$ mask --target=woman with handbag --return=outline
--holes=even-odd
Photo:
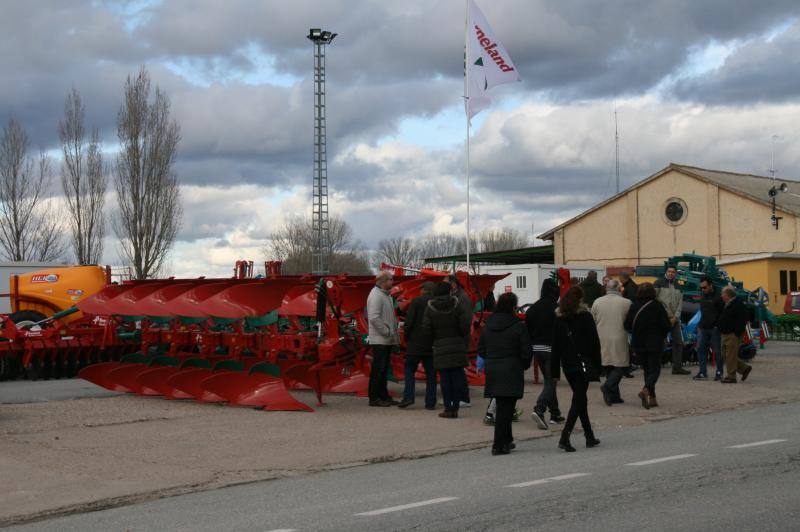
[[[582,303],[583,293],[579,286],[573,286],[563,296],[556,311],[552,349],[553,364],[560,362],[564,374],[573,392],[571,406],[558,444],[559,448],[567,452],[576,452],[570,441],[570,434],[579,418],[584,432],[587,448],[598,446],[600,442],[594,435],[589,418],[587,393],[589,382],[600,380],[599,375],[601,360],[601,348],[595,322],[586,305]]]
[[[664,306],[656,300],[657,294],[652,283],[642,283],[638,288],[637,301],[632,304],[627,314],[624,326],[632,335],[631,344],[639,364],[644,369],[644,386],[638,395],[645,409],[658,406],[656,398],[655,385],[660,375],[664,342],[666,337],[672,326]]]

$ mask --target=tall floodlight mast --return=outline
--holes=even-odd
[[[314,143],[312,227],[315,239],[312,255],[312,274],[323,275],[329,273],[329,266],[328,261],[331,253],[330,230],[329,226],[326,145],[325,104],[325,48],[338,34],[316,28],[311,28],[307,37],[314,45]]]

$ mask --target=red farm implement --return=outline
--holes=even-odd
[[[287,276],[273,275],[263,279],[248,278],[247,264],[237,267],[237,279],[179,279],[132,281],[109,285],[76,305],[85,317],[67,325],[54,318],[32,329],[19,329],[8,319],[2,325],[6,342],[0,342],[0,351],[28,367],[81,369],[78,376],[110,390],[175,399],[188,399],[275,410],[313,410],[290,395],[289,390],[314,390],[321,405],[324,393],[352,393],[366,396],[370,361],[365,311],[366,299],[375,282],[372,277],[344,276]],[[421,270],[414,275],[395,275],[393,294],[401,321],[410,300],[420,294],[422,282],[442,280],[448,272]],[[483,298],[503,276],[472,276],[460,271],[458,277],[474,302],[473,349],[485,318],[481,308]],[[394,375],[403,376],[403,350],[394,353],[392,365]],[[474,371],[474,352],[468,374],[471,384],[482,384],[482,377]]]

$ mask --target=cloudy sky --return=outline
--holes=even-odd
[[[184,223],[170,261],[170,273],[182,275],[228,274],[236,257],[263,261],[268,234],[289,214],[310,213],[312,165],[312,44],[304,37],[312,26],[339,33],[327,53],[329,180],[332,213],[344,217],[368,248],[389,236],[419,236],[431,231],[463,232],[466,213],[463,84],[464,0],[298,0],[32,1],[4,1],[0,23],[0,123],[12,117],[23,124],[36,147],[58,151],[56,127],[68,89],[76,87],[85,101],[88,123],[100,126],[110,160],[116,140],[115,120],[126,76],[145,64],[154,82],[168,93],[183,134],[176,169],[182,183]],[[477,0],[519,70],[523,82],[494,88],[492,106],[474,119],[471,147],[473,229],[508,226],[530,233],[540,233],[614,193],[614,107],[619,113],[621,183],[623,188],[674,162],[733,171],[767,174],[773,145],[778,176],[800,177],[800,5],[795,1],[678,0],[624,1]],[[118,263],[112,238],[106,246],[106,262]]]

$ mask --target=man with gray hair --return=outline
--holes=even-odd
[[[398,326],[392,298],[390,293],[393,283],[391,272],[381,271],[376,275],[375,284],[367,299],[368,341],[372,349],[372,358],[368,392],[370,406],[386,407],[395,405],[399,403],[391,399],[387,387],[388,368],[393,347],[399,344]]]
[[[607,370],[606,382],[601,386],[604,402],[609,406],[615,403],[623,403],[618,385],[630,362],[628,336],[624,324],[631,302],[622,296],[620,290],[621,286],[618,280],[612,279],[606,283],[606,294],[596,299],[590,310],[595,321],[600,342],[602,364]]]
[[[721,383],[737,383],[737,371],[741,376],[741,380],[745,382],[753,367],[740,360],[738,356],[742,338],[748,322],[747,310],[743,302],[737,297],[736,290],[730,285],[723,288],[721,296],[724,303],[724,307],[717,322],[717,326],[721,335],[722,350],[725,355],[725,368],[727,375],[722,379]]]

